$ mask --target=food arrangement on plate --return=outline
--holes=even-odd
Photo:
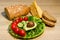
[[[52,27],[55,26],[56,20],[53,16],[49,15],[47,11],[42,11],[42,9],[37,5],[36,0],[29,6],[25,5],[17,5],[6,7],[5,10],[7,16],[9,20],[13,20],[11,24],[9,25],[8,30],[9,33],[16,38],[34,38],[40,35],[44,32],[45,26],[45,24]],[[30,12],[31,15],[27,16]]]
[[[36,37],[40,35],[44,32],[45,26],[45,25],[42,21],[42,20],[33,16],[25,16],[27,17],[23,17],[19,18],[12,22],[12,23],[9,28],[9,33],[15,37],[20,38],[32,38]]]

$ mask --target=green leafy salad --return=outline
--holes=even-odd
[[[18,38],[34,38],[40,35],[44,32],[45,26],[45,25],[41,19],[33,16],[23,16],[25,17],[21,17],[12,22],[9,26],[8,31],[13,37]]]

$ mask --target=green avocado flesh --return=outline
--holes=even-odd
[[[29,16],[28,19],[28,21],[34,21],[37,25],[35,28],[30,30],[26,31],[26,36],[22,37],[17,34],[14,33],[11,28],[11,25],[9,26],[8,31],[10,34],[16,38],[26,38],[31,39],[29,38],[34,38],[40,35],[44,32],[45,26],[45,25],[41,19],[31,16]]]
[[[36,28],[37,24],[34,22],[35,25],[33,27],[29,28],[27,26],[28,20],[27,22],[23,21],[24,26],[23,27],[24,30],[27,31],[31,30],[32,29]]]

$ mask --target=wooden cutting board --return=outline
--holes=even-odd
[[[34,39],[31,39],[31,40],[60,40],[60,2],[58,1],[58,3],[55,3],[55,1],[57,2],[56,0],[55,1],[50,0],[50,2],[46,0],[44,0],[43,1],[42,0],[40,1],[40,0],[37,1],[39,6],[42,8],[42,10],[46,10],[57,19],[57,23],[56,24],[55,27],[53,27],[51,28],[51,27],[46,27],[46,29],[45,30],[44,33],[40,36]],[[11,21],[10,21],[6,17],[4,12],[4,7],[6,7],[6,6],[15,5],[15,4],[23,4],[24,3],[24,4],[30,5],[31,4],[32,0],[29,0],[29,1],[28,0],[24,0],[19,2],[19,1],[13,0],[13,1],[11,0],[10,2],[9,0],[3,0],[3,1],[2,0],[0,1],[0,40],[21,40],[21,39],[16,39],[9,34],[8,32],[8,27],[11,22]],[[44,2],[44,1],[46,1]],[[41,3],[40,3],[41,2]]]

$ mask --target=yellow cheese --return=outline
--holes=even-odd
[[[30,7],[31,11],[31,13],[32,15],[37,17],[42,18],[42,10],[37,4],[35,0],[31,5]]]

